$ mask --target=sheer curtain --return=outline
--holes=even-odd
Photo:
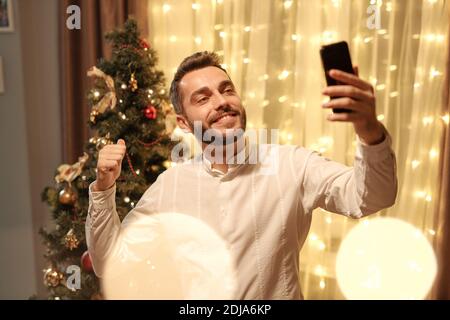
[[[440,232],[437,208],[440,178],[438,174],[441,142],[444,129],[448,124],[448,114],[443,114],[441,104],[448,38],[448,3],[444,0],[352,0],[273,0],[153,0],[148,2],[149,27],[150,40],[160,56],[160,64],[168,80],[172,79],[174,70],[184,57],[196,51],[213,50],[223,55],[225,65],[239,90],[248,114],[248,128],[280,128],[280,143],[301,145],[321,152],[324,156],[351,166],[354,161],[355,135],[351,124],[326,122],[326,112],[320,106],[325,97],[320,93],[325,84],[319,53],[320,45],[346,39],[349,44],[354,65],[359,65],[360,77],[372,83],[376,89],[378,119],[385,124],[392,136],[398,164],[399,192],[396,205],[375,215],[397,217],[415,225],[434,243],[436,234]],[[343,298],[335,279],[335,258],[340,243],[352,226],[360,222],[320,210],[315,211],[311,231],[301,253],[300,264],[302,289],[307,299],[332,299]],[[373,30],[368,27],[368,20],[374,22],[378,13],[380,20]],[[368,11],[369,5],[376,2],[376,10]]]

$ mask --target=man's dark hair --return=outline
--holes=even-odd
[[[227,72],[221,65],[222,62],[220,57],[214,52],[204,51],[195,53],[188,57],[184,59],[178,68],[175,74],[171,84],[170,91],[170,98],[176,114],[183,114],[182,95],[179,86],[180,80],[188,73],[200,69],[211,66],[217,67],[227,73]]]

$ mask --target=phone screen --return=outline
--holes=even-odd
[[[322,63],[325,73],[326,81],[328,86],[338,85],[342,83],[332,78],[328,74],[329,69],[336,69],[344,71],[350,73],[354,73],[349,50],[347,42],[343,41],[341,42],[335,43],[328,45],[322,46],[320,51]],[[349,112],[353,111],[346,109],[336,108],[332,111],[336,113]],[[331,99],[335,99],[340,97],[331,97]]]

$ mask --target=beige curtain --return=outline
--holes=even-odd
[[[135,16],[142,31],[143,38],[147,36],[147,2],[139,0],[66,0],[59,1],[60,33],[60,53],[61,75],[62,110],[63,157],[64,163],[74,163],[83,152],[84,145],[90,136],[87,124],[90,112],[87,102],[87,93],[93,81],[86,76],[87,70],[96,64],[99,58],[108,58],[111,53],[111,49],[104,39],[104,34],[123,24],[129,15]],[[81,10],[81,30],[70,30],[66,28],[66,8],[70,5],[78,5]]]
[[[442,178],[438,216],[439,222],[438,226],[439,230],[436,241],[438,252],[439,269],[437,278],[433,292],[433,298],[450,300],[450,131],[447,126],[443,135],[442,146],[442,153],[440,171]],[[446,78],[445,76],[443,95],[444,96],[442,105],[444,113],[450,114],[450,47],[447,51]],[[448,13],[450,17],[450,6]],[[450,31],[448,36],[450,38]]]
[[[376,215],[398,217],[418,227],[433,244],[442,231],[438,210],[440,181],[439,164],[442,155],[441,140],[448,122],[448,115],[441,108],[448,40],[448,2],[443,0],[379,0],[380,28],[368,29],[367,22],[371,15],[367,13],[370,0],[213,0],[154,0],[149,3],[150,38],[160,57],[160,64],[168,79],[172,78],[174,70],[184,57],[196,51],[213,49],[223,55],[225,64],[238,88],[248,113],[248,128],[276,128],[281,130],[281,143],[297,144],[313,149],[334,160],[351,165],[354,157],[355,136],[351,124],[330,123],[325,120],[326,112],[320,106],[324,97],[319,93],[325,85],[319,54],[320,45],[346,39],[350,46],[353,63],[359,66],[360,77],[371,82],[376,89],[378,118],[384,123],[392,135],[398,164],[399,192],[396,205]],[[350,228],[358,222],[317,209],[309,237],[302,251],[300,262],[302,289],[307,299],[334,299],[343,298],[335,279],[335,262],[337,249]]]

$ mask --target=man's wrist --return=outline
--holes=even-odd
[[[358,136],[361,142],[367,145],[375,145],[380,143],[384,141],[386,137],[385,132],[383,128],[383,126],[378,120],[374,125],[370,126],[367,127],[364,131],[364,133],[360,133],[357,131]]]
[[[98,182],[96,179],[92,185],[92,191],[95,192],[102,192],[108,190],[115,185],[115,182],[111,185],[109,187],[102,189],[104,188],[99,188],[98,186]]]

